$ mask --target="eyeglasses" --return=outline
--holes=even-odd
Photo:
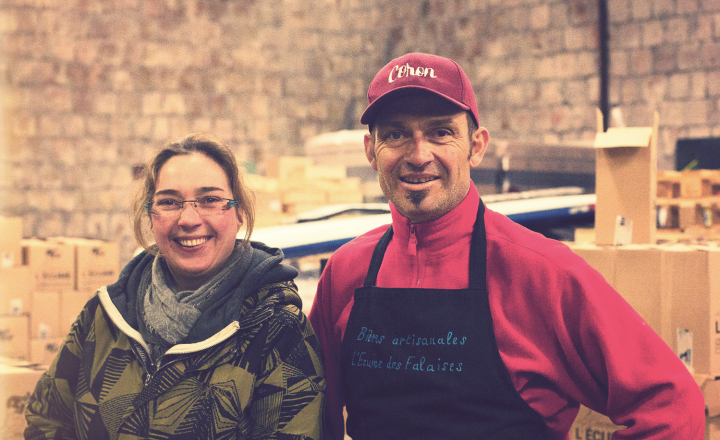
[[[200,216],[207,216],[218,215],[229,209],[238,205],[237,201],[230,199],[213,196],[208,196],[193,200],[182,200],[170,197],[151,200],[144,207],[149,213],[167,217],[179,216],[183,209],[185,203],[192,203],[195,209]]]

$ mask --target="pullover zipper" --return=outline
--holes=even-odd
[[[408,254],[413,257],[415,257],[415,287],[419,286],[421,282],[420,277],[421,266],[420,257],[417,247],[418,245],[418,241],[416,233],[417,228],[415,224],[410,224],[410,235],[408,243]]]
[[[416,235],[416,225],[411,223],[410,228],[410,235],[408,245],[408,254],[412,256],[416,256],[417,254],[417,245],[418,243]]]

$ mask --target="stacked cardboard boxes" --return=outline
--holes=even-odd
[[[0,439],[22,439],[24,430],[27,425],[24,413],[30,396],[45,369],[46,368],[34,366],[28,363],[5,358],[0,358],[0,403]]]
[[[330,204],[363,203],[363,195],[360,178],[347,178],[346,166],[329,164],[315,165],[311,158],[284,156],[267,159],[265,176],[247,175],[247,183],[256,195],[256,225],[261,226],[280,224],[285,218]]]
[[[601,246],[587,244],[569,244],[572,250],[582,257],[606,279],[681,358],[692,371],[698,374],[720,375],[720,344],[720,247],[681,244],[661,245]]]
[[[22,253],[21,249],[22,231],[22,223],[20,218],[12,218],[0,217],[0,228],[3,232],[0,243],[0,357],[14,358],[27,360],[29,356],[29,313],[31,308],[32,276],[30,269],[22,265]]]
[[[97,288],[114,282],[119,274],[119,247],[117,243],[86,239],[61,237],[44,239],[24,239],[21,243],[23,251],[23,261],[31,273],[29,323],[29,360],[35,363],[46,364],[53,359],[58,349],[84,305]]]
[[[0,400],[0,438],[22,438],[22,433],[26,425],[24,410],[30,396],[43,372],[56,356],[72,324],[91,295],[99,287],[115,281],[119,274],[119,244],[93,240],[62,238],[40,239],[23,239],[21,218],[0,218],[0,228],[4,231],[0,240]]]
[[[658,196],[657,200],[658,212],[658,227],[664,229],[677,229],[684,230],[695,227],[708,229],[720,225],[720,170],[697,170],[693,171],[666,171],[658,174]]]
[[[618,244],[619,224],[630,225],[632,233],[630,242],[638,244],[655,242],[656,225],[657,163],[657,136],[660,117],[656,111],[652,127],[633,127],[611,128],[604,133],[602,121],[598,120],[598,132],[594,143],[596,152],[596,190],[595,235],[596,243],[602,245]]]
[[[679,356],[700,383],[699,378],[705,378],[703,389],[708,407],[717,406],[717,411],[708,411],[710,416],[720,416],[720,381],[715,380],[720,374],[720,246],[712,241],[668,240],[666,233],[657,226],[681,227],[699,225],[707,227],[707,214],[702,214],[699,208],[714,205],[708,202],[720,188],[720,180],[714,172],[656,173],[658,116],[656,112],[652,127],[612,129],[602,132],[600,119],[596,143],[596,188],[597,198],[595,230],[585,236],[585,242],[569,243],[570,247],[600,273],[628,302]],[[614,431],[623,428],[614,425],[605,417],[583,407],[571,431],[571,438],[611,438]],[[619,228],[632,224],[631,240],[621,243],[617,240]],[[708,428],[709,439],[720,439],[720,430],[714,437]],[[685,207],[686,200],[691,200],[690,208]],[[713,213],[709,221],[718,221]],[[714,426],[710,417],[708,427]]]
[[[611,440],[614,433],[624,427],[619,425],[615,425],[608,417],[593,411],[583,406],[581,406],[578,414],[570,430],[570,440]]]
[[[0,267],[14,267],[22,264],[22,252],[20,242],[22,235],[22,219],[17,217],[0,217],[0,227],[2,227],[3,234],[0,234]]]

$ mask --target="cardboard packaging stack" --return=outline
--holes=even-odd
[[[265,226],[279,224],[286,218],[330,204],[363,203],[363,195],[360,178],[348,178],[345,165],[315,165],[310,157],[302,157],[282,156],[268,159],[265,176],[251,174],[246,176],[247,183],[256,195],[256,226]]]
[[[657,206],[658,210],[658,228],[669,230],[680,230],[701,231],[711,229],[720,237],[720,170],[695,170],[693,171],[665,171],[658,174]]]
[[[714,246],[678,244],[668,245],[647,245],[601,246],[586,244],[576,245],[569,243],[572,250],[583,258],[604,277],[609,284],[620,294],[681,358],[693,373],[720,377],[720,351],[714,348],[720,346],[720,265],[720,247]]]
[[[2,358],[0,364],[0,403],[0,439],[13,440],[23,438],[23,432],[27,424],[24,413],[30,396],[46,367],[35,366],[25,362]]]
[[[572,250],[582,257],[614,287],[676,353],[693,374],[705,395],[708,418],[707,439],[720,439],[720,381],[716,380],[720,375],[720,242],[660,240],[658,214],[663,211],[657,207],[678,207],[678,211],[666,218],[676,228],[683,220],[682,203],[667,203],[663,200],[693,200],[693,214],[719,187],[714,173],[701,172],[657,174],[656,159],[658,117],[656,112],[652,127],[610,129],[606,132],[599,131],[596,140],[596,187],[597,199],[594,235],[586,242],[568,243]],[[571,438],[611,438],[613,432],[624,427],[614,425],[608,418],[582,407],[571,432]]]
[[[27,266],[23,266],[21,245],[22,235],[22,223],[20,218],[12,218],[0,217],[0,228],[3,232],[0,242],[0,306],[0,357],[28,360],[29,356],[29,313],[31,309],[32,285],[32,275],[30,270]]]
[[[51,362],[80,312],[97,288],[115,282],[119,274],[119,247],[118,243],[87,239],[59,237],[44,239],[22,239],[23,259],[24,263],[31,273],[29,324],[30,330],[29,353],[28,359],[32,362],[46,365]]]
[[[78,315],[97,288],[115,282],[119,274],[119,247],[117,243],[75,238],[22,239],[22,219],[0,217],[0,227],[3,231],[0,241],[0,403],[0,438],[21,438],[25,426],[24,411],[30,395],[42,374],[55,357]]]

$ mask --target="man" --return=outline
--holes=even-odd
[[[347,408],[347,433],[354,439],[565,439],[582,403],[628,428],[613,435],[613,439],[703,439],[704,423],[704,397],[681,361],[601,276],[565,246],[527,230],[484,206],[470,178],[470,169],[479,165],[489,141],[488,131],[480,126],[475,98],[468,78],[454,60],[413,52],[390,62],[374,78],[368,92],[369,105],[360,120],[371,129],[365,137],[366,156],[378,174],[381,188],[390,201],[392,224],[366,233],[339,249],[329,260],[320,280],[310,319],[324,351],[328,386],[326,438],[341,440],[344,434],[343,407]]]

